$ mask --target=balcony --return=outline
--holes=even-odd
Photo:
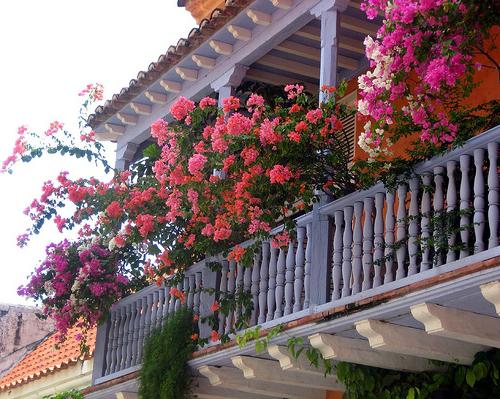
[[[250,318],[246,321],[248,328],[259,325],[264,331],[278,324],[309,327],[306,333],[328,331],[313,324],[327,315],[336,315],[351,308],[385,302],[415,291],[424,292],[436,286],[434,295],[461,292],[468,296],[466,288],[500,279],[500,268],[494,258],[500,257],[499,236],[499,188],[498,151],[500,140],[500,125],[470,140],[462,147],[418,165],[411,176],[402,177],[397,187],[386,187],[380,183],[366,190],[355,192],[332,202],[315,205],[312,211],[296,219],[296,237],[289,242],[287,247],[275,248],[265,241],[254,259],[252,267],[247,268],[222,256],[206,259],[187,269],[183,282],[175,286],[187,295],[185,305],[177,298],[169,295],[170,286],[150,286],[116,303],[106,323],[98,328],[93,381],[97,384],[134,372],[140,368],[144,340],[154,328],[159,327],[174,312],[182,306],[191,307],[200,318],[200,337],[208,337],[211,331],[201,320],[211,314],[210,306],[216,298],[202,289],[213,288],[217,292],[235,293],[249,292],[253,307]],[[218,332],[231,333],[239,316],[237,310],[227,316],[219,315]],[[199,367],[204,356],[213,352],[201,349],[190,366]],[[228,361],[227,354],[214,357],[223,365]],[[217,271],[207,265],[215,262],[220,265]],[[391,317],[401,314],[393,306]],[[448,289],[441,289],[440,283],[448,283]],[[239,349],[231,348],[231,355],[237,354]],[[492,301],[482,290],[484,299]],[[241,246],[251,245],[251,240]],[[279,233],[280,226],[272,234]],[[477,289],[474,301],[480,293]]]

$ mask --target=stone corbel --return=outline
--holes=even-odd
[[[120,170],[126,170],[130,164],[134,159],[134,157],[139,147],[137,143],[127,142],[123,147],[117,148],[116,153],[116,162],[115,167]]]

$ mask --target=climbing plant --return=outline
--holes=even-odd
[[[84,397],[83,393],[81,391],[73,389],[73,390],[64,391],[59,393],[44,396],[43,399],[83,399]]]
[[[139,393],[142,399],[185,399],[190,397],[191,377],[187,365],[187,361],[196,347],[195,341],[197,337],[192,311],[183,307],[168,318],[164,326],[152,332],[145,342],[143,360],[139,380]]]

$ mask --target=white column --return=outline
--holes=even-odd
[[[337,86],[338,46],[338,38],[340,31],[340,14],[348,7],[349,0],[323,0],[311,10],[312,14],[321,20],[321,48],[320,71],[320,90],[323,85],[330,86]],[[324,93],[320,91],[319,98],[320,102],[326,101],[327,97]]]
[[[240,64],[236,64],[211,83],[211,88],[219,93],[218,100],[218,106],[222,108],[222,103],[224,99],[229,97],[233,95],[235,89],[242,81],[246,74],[248,67]]]

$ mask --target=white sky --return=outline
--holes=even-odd
[[[185,10],[176,6],[177,0],[87,0],[83,2],[63,0],[18,0],[0,2],[0,119],[1,123],[0,146],[0,163],[9,155],[16,137],[17,127],[24,124],[43,133],[51,121],[58,120],[68,126],[75,126],[81,99],[77,94],[88,83],[99,82],[105,85],[105,99],[117,92],[161,54],[181,37],[186,37],[195,22]],[[31,241],[28,247],[21,249],[16,246],[16,237],[28,227],[29,221],[22,211],[35,197],[39,197],[42,182],[56,177],[60,170],[70,170],[70,177],[77,176],[75,170],[86,176],[99,175],[99,171],[89,163],[70,163],[67,158],[46,157],[26,165],[19,164],[13,175],[0,174],[0,303],[26,303],[16,293],[17,287],[26,281],[26,277],[42,258],[45,244],[63,239],[51,222],[45,232]]]

